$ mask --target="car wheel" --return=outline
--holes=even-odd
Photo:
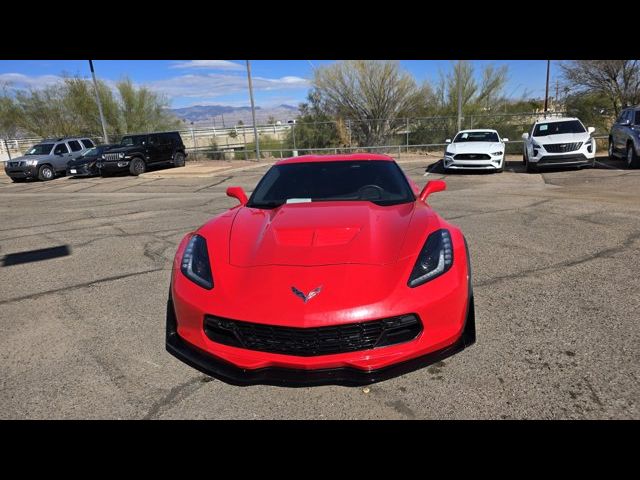
[[[525,163],[526,172],[529,173],[536,173],[538,169],[537,170],[537,166],[531,164],[528,160]]]
[[[146,171],[146,166],[144,162],[141,158],[137,157],[133,159],[132,158],[130,165],[130,174],[134,176],[138,176]]]
[[[626,157],[627,163],[627,167],[630,168],[638,168],[640,165],[640,161],[637,154],[636,154],[632,144],[628,144],[627,147]]]
[[[38,179],[42,181],[47,181],[53,179],[55,174],[53,168],[49,165],[41,165],[38,170]]]
[[[185,165],[185,158],[183,154],[179,152],[175,154],[173,162],[173,166],[176,167],[184,167]]]
[[[526,167],[528,159],[527,158],[526,149],[523,153],[523,165]]]
[[[610,159],[614,159],[615,157],[615,153],[612,139],[610,137],[609,139],[608,152],[608,156]]]

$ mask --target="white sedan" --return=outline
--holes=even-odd
[[[496,130],[482,129],[475,129],[471,130],[464,130],[457,133],[453,140],[449,139],[446,140],[447,145],[443,162],[445,172],[456,170],[470,169],[477,170],[487,170],[499,172],[503,172],[504,166],[505,144],[508,140],[507,138],[501,138]]]

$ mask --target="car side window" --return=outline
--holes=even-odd
[[[636,110],[635,113],[634,125],[639,126],[640,126],[640,110]]]
[[[56,145],[54,150],[54,154],[58,155],[59,154],[64,154],[69,153],[69,151],[67,145],[63,143],[61,143]]]
[[[617,120],[616,121],[617,124],[622,124],[626,114],[626,111],[622,111]]]
[[[68,146],[69,146],[72,152],[74,152],[79,151],[83,149],[79,142],[75,140],[72,140],[68,142]]]
[[[81,139],[81,141],[85,148],[89,149],[95,147],[95,144],[89,139]]]

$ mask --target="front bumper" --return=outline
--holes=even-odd
[[[475,313],[473,296],[468,300],[465,324],[463,331],[459,338],[450,345],[430,353],[380,369],[366,370],[350,367],[315,369],[311,370],[273,367],[254,369],[240,368],[198,348],[181,338],[177,332],[177,323],[171,294],[167,302],[166,325],[166,348],[168,352],[188,365],[208,375],[236,386],[267,385],[294,387],[303,387],[323,385],[359,386],[379,382],[417,370],[456,354],[474,343],[476,338],[475,323]]]
[[[497,170],[503,167],[504,162],[504,158],[496,157],[491,159],[475,160],[458,160],[451,157],[445,156],[443,162],[444,168],[448,169],[457,170]]]
[[[454,354],[475,342],[475,316],[470,262],[466,242],[460,235],[458,248],[454,248],[454,256],[462,260],[446,274],[433,280],[428,290],[414,290],[414,294],[391,294],[387,299],[387,310],[378,312],[391,316],[399,313],[393,309],[415,312],[423,322],[423,331],[416,339],[402,343],[365,350],[316,356],[303,356],[265,352],[234,347],[213,341],[205,335],[204,320],[208,312],[205,298],[211,298],[215,289],[206,294],[195,289],[191,292],[191,282],[181,277],[179,262],[174,266],[166,316],[166,348],[168,352],[189,365],[209,375],[235,385],[266,384],[288,386],[306,386],[326,384],[361,385],[380,381],[418,369]],[[253,302],[247,310],[260,315],[260,302]],[[220,308],[233,299],[221,298],[214,303]]]
[[[531,164],[541,167],[568,166],[575,165],[573,166],[590,165],[596,156],[588,157],[582,153],[573,153],[571,154],[565,154],[553,155],[547,154],[530,160]]]
[[[95,163],[87,164],[67,167],[66,174],[69,176],[94,176],[99,174],[99,170],[97,168]]]
[[[96,166],[101,173],[103,172],[112,173],[128,171],[130,159],[123,159],[116,161],[100,161],[96,163]]]
[[[13,167],[5,168],[6,175],[12,178],[37,178],[37,166],[26,166],[24,167]]]

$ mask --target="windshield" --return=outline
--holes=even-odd
[[[50,154],[54,144],[52,143],[48,143],[46,144],[39,144],[34,146],[25,153],[25,155],[46,155]]]
[[[395,162],[365,160],[367,161],[346,161],[295,163],[274,166],[267,172],[254,191],[247,205],[254,208],[275,208],[285,203],[294,203],[328,201],[370,201],[380,205],[388,205],[411,202],[416,200],[405,177]]]
[[[126,146],[131,146],[144,144],[142,143],[145,142],[147,138],[146,136],[127,136],[122,138],[121,145]]]
[[[458,134],[455,138],[453,142],[455,143],[470,142],[499,142],[499,139],[497,133],[488,131],[486,132],[462,132]]]
[[[536,137],[561,134],[582,133],[587,132],[579,120],[573,120],[571,121],[544,123],[537,124],[534,130],[533,136]]]

